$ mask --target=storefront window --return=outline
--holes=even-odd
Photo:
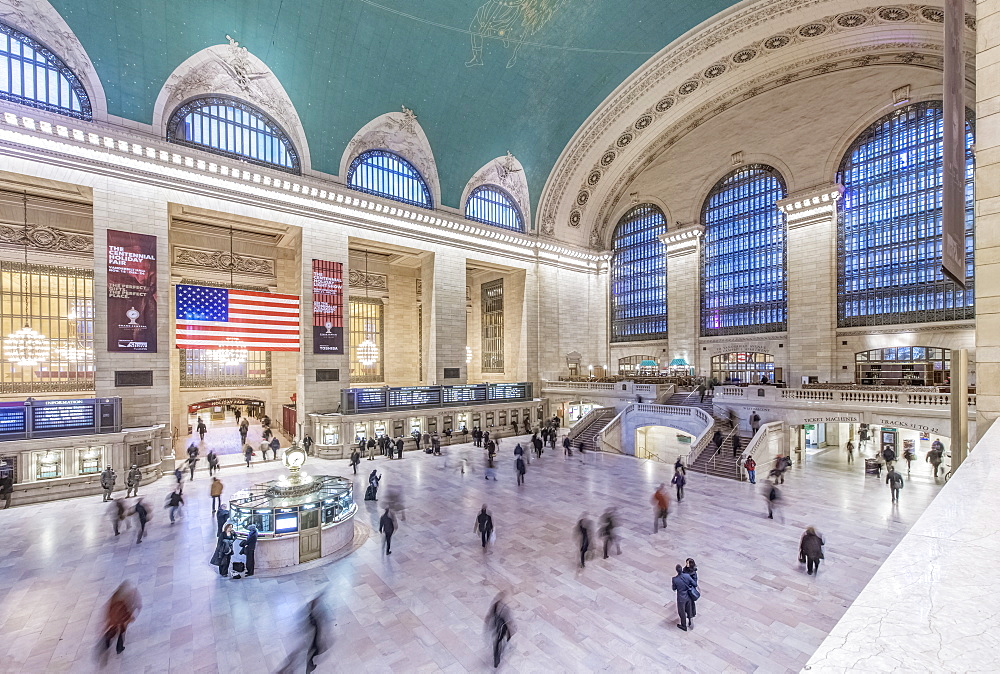
[[[766,378],[766,383],[775,383],[775,375],[774,358],[771,354],[738,352],[718,355],[712,358],[711,376],[723,384],[730,383],[757,384],[762,382],[762,378]]]
[[[891,347],[865,351],[856,354],[856,383],[868,386],[921,386],[948,385],[950,377],[950,349],[919,346],[911,347]]]

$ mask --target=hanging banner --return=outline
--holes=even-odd
[[[313,350],[314,354],[344,355],[343,322],[343,264],[314,259],[312,263],[313,277]]]
[[[108,352],[157,353],[156,236],[112,230],[107,230],[107,294]]]
[[[941,271],[962,288],[966,288],[966,226],[965,222],[966,190],[965,184],[966,172],[965,119],[964,89],[965,85],[965,57],[962,49],[965,30],[965,14],[964,3],[959,0],[946,0],[944,11],[944,24],[943,123],[942,265]]]

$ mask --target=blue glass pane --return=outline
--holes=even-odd
[[[853,143],[841,163],[839,178],[845,188],[839,211],[838,244],[838,326],[843,327],[970,319],[974,318],[973,257],[973,134],[971,114],[966,125],[966,289],[962,289],[940,272],[941,260],[943,110],[940,102],[921,102],[890,113],[865,130]]]
[[[258,165],[271,167],[296,173],[300,170],[298,155],[286,133],[266,114],[243,101],[227,97],[218,96],[190,100],[175,110],[168,125],[168,140],[191,146]]]
[[[88,95],[76,75],[52,52],[26,35],[7,25],[0,23],[0,99],[6,100],[60,114],[87,120],[93,118]]]
[[[664,247],[660,237],[666,233],[666,220],[660,209],[650,204],[642,204],[632,209],[620,219],[615,232],[611,265],[611,341],[618,342],[667,338],[666,260]]]
[[[428,208],[433,208],[431,195],[426,183],[417,169],[399,155],[383,150],[368,150],[354,159],[348,171],[347,183],[349,187],[360,191],[416,206]]]
[[[465,217],[468,219],[514,231],[523,232],[524,228],[523,218],[512,197],[503,190],[495,186],[489,185],[485,185],[475,188],[466,200]]]
[[[785,330],[787,313],[784,216],[775,204],[785,196],[784,180],[774,168],[762,165],[750,165],[736,170],[715,184],[703,207],[702,220],[705,230],[702,252],[702,336],[759,333]]]

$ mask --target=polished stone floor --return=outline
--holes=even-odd
[[[894,507],[885,484],[864,474],[860,460],[849,470],[840,449],[817,453],[792,469],[784,489],[783,520],[766,520],[761,494],[748,484],[692,474],[683,503],[672,505],[668,530],[653,535],[650,494],[671,473],[668,465],[608,455],[564,456],[552,451],[530,465],[524,487],[515,486],[511,439],[504,440],[497,482],[483,480],[481,450],[464,445],[450,448],[445,458],[407,452],[403,460],[362,461],[356,488],[373,465],[384,475],[383,487],[402,486],[407,514],[393,541],[393,555],[383,556],[377,532],[344,558],[297,572],[238,580],[222,579],[208,562],[214,546],[214,519],[210,511],[207,473],[200,471],[185,491],[187,515],[172,526],[161,507],[170,482],[165,479],[142,490],[156,510],[146,541],[136,546],[132,532],[113,537],[106,505],[97,497],[10,509],[0,513],[4,535],[0,563],[4,590],[0,610],[0,671],[75,672],[98,670],[94,654],[106,599],[123,579],[133,580],[145,605],[128,634],[126,652],[110,657],[106,672],[274,672],[298,646],[299,611],[309,599],[324,591],[330,608],[334,644],[321,660],[320,672],[452,672],[492,670],[490,652],[483,635],[483,616],[498,589],[508,590],[517,629],[502,668],[517,672],[644,671],[798,671],[938,490],[932,479],[915,477]],[[583,512],[595,519],[612,504],[619,509],[622,555],[594,559],[581,572],[572,528]],[[690,555],[698,561],[702,593],[694,631],[678,631],[670,582],[674,565]],[[797,539],[807,525],[814,525],[827,537],[826,559],[817,577],[807,575],[797,561]],[[226,492],[278,474],[280,466],[275,462],[222,469]],[[474,518],[482,503],[488,503],[498,527],[495,547],[485,555],[473,530]],[[309,471],[351,474],[346,461],[309,461]],[[359,525],[377,528],[376,504],[360,501]]]

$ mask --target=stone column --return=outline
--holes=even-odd
[[[428,385],[448,385],[465,384],[467,380],[466,351],[467,332],[466,319],[466,256],[459,250],[444,249],[425,257],[421,269],[425,340],[425,376]],[[458,368],[460,377],[456,378],[444,378],[444,368]]]
[[[837,272],[836,249],[837,221],[837,203],[843,192],[842,185],[828,184],[798,193],[778,202],[777,207],[786,214],[787,334],[789,371],[783,377],[790,387],[800,386],[801,376],[816,376],[820,382],[836,379],[835,369],[837,305],[836,286]]]
[[[978,0],[976,14],[977,25],[976,90],[976,183],[975,264],[977,417],[977,437],[982,437],[1000,413],[1000,0]]]
[[[667,363],[675,359],[682,359],[701,373],[701,366],[707,367],[708,363],[702,363],[699,354],[700,314],[700,248],[705,226],[693,224],[670,232],[661,237],[666,249],[667,268],[668,352]]]

